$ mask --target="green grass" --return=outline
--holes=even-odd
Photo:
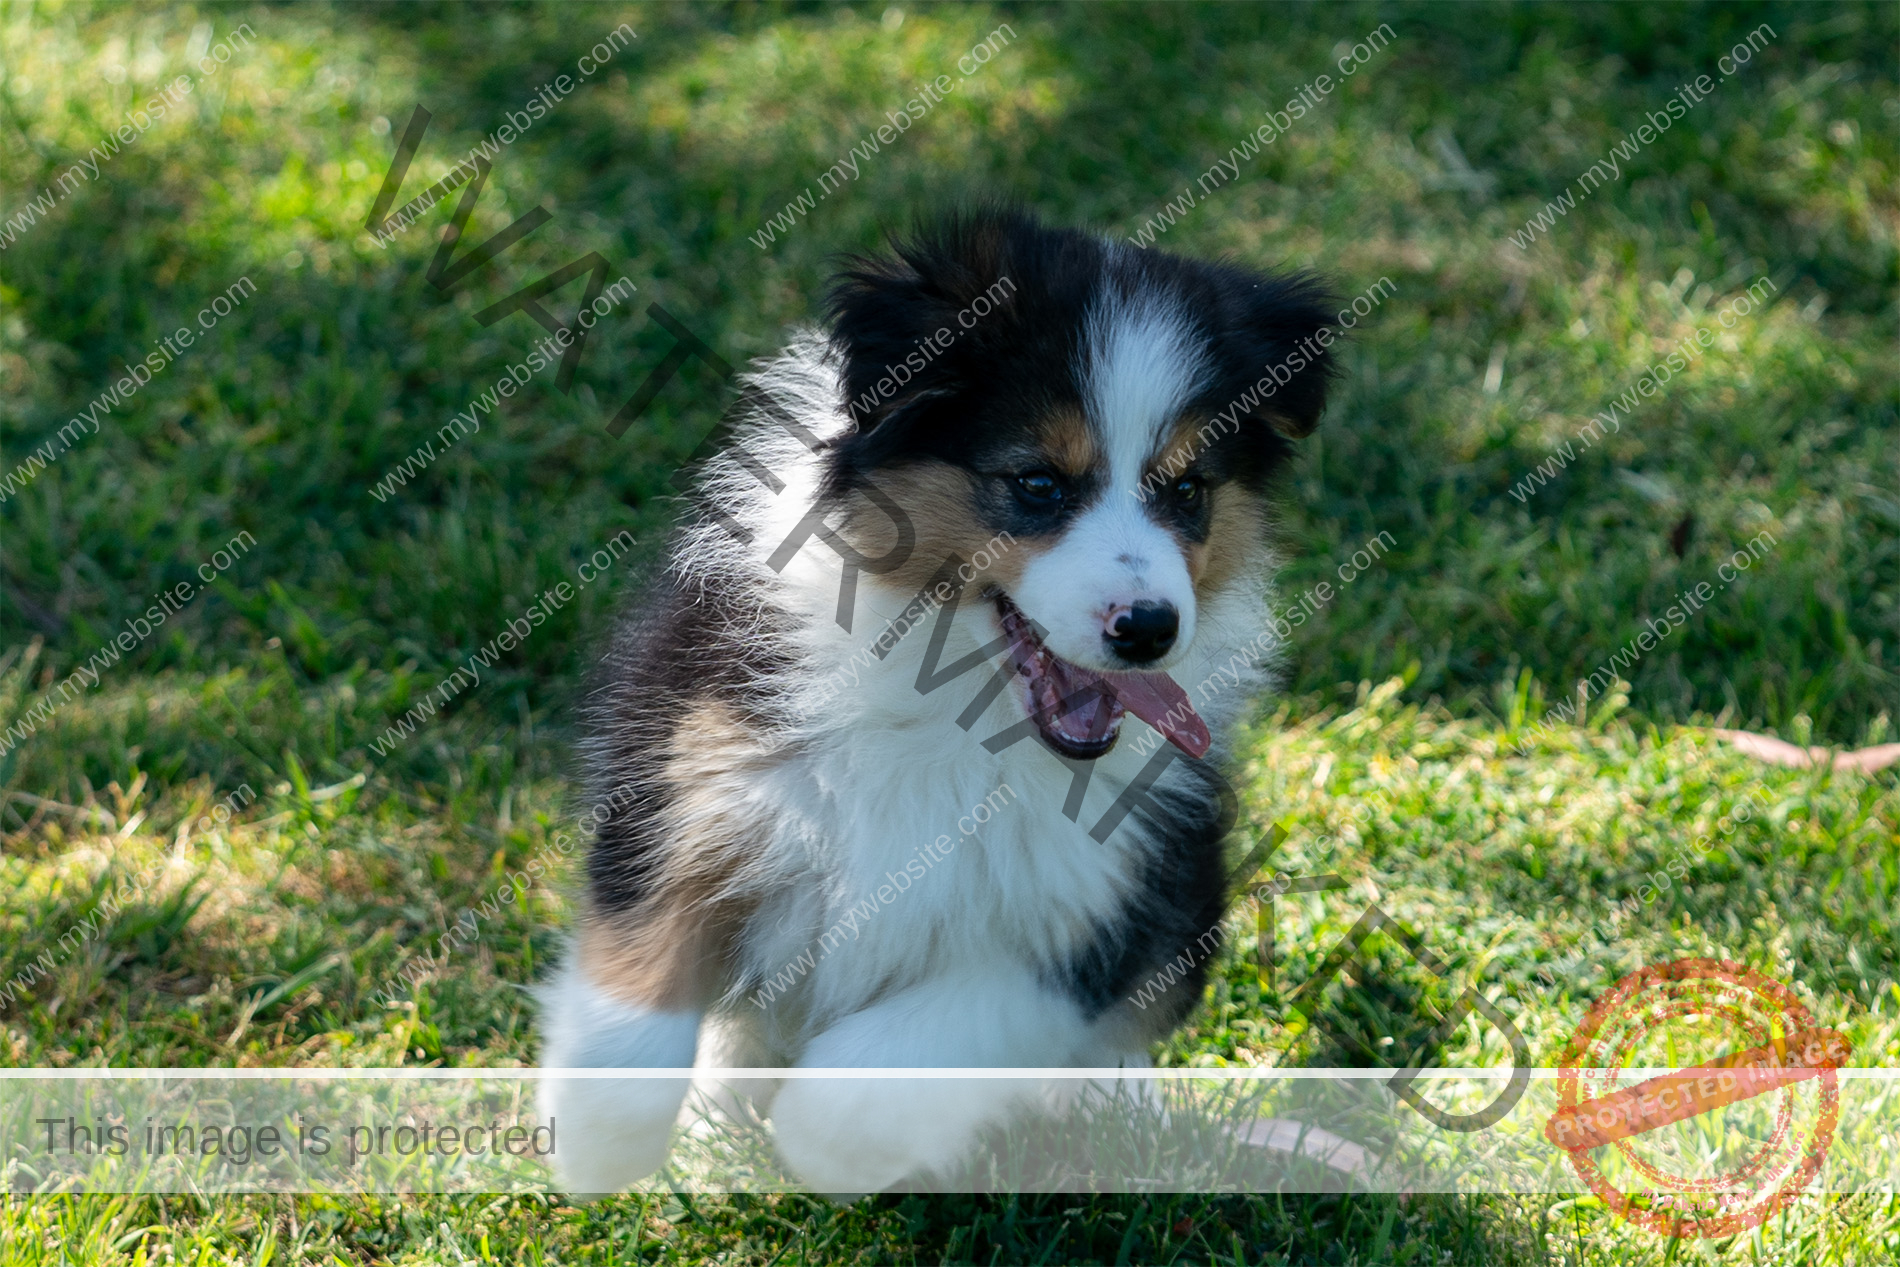
[[[830,261],[923,210],[984,192],[1014,195],[1056,219],[1129,235],[1356,39],[1389,22],[1394,43],[1160,240],[1167,249],[1323,269],[1348,296],[1387,276],[1398,289],[1352,339],[1335,403],[1289,484],[1282,530],[1289,595],[1330,578],[1349,551],[1383,530],[1397,544],[1298,633],[1285,694],[1265,704],[1246,769],[1248,831],[1288,824],[1280,865],[1347,876],[1352,892],[1280,900],[1278,991],[1230,953],[1194,1022],[1161,1053],[1173,1063],[1378,1063],[1474,981],[1509,1005],[1546,1063],[1601,989],[1645,961],[1718,952],[1792,981],[1869,1063],[1900,1063],[1900,808],[1895,779],[1762,768],[1706,739],[1711,721],[1832,745],[1890,741],[1900,699],[1899,99],[1891,6],[975,7],[599,6],[145,8],[0,4],[0,223],[176,72],[190,43],[250,22],[256,41],[0,255],[0,479],[211,298],[248,276],[258,292],[0,508],[0,723],[13,724],[147,604],[244,531],[256,547],[0,764],[0,983],[10,979],[145,867],[153,883],[0,1016],[0,1060],[11,1065],[533,1063],[527,984],[556,950],[567,890],[541,885],[401,1007],[372,1001],[399,968],[569,821],[573,693],[588,652],[674,513],[666,480],[730,397],[711,371],[691,364],[620,441],[604,425],[672,344],[644,307],[659,301],[736,365],[812,317]],[[626,1199],[576,1209],[553,1198],[0,1198],[0,1263],[931,1261],[1562,1263],[1876,1263],[1900,1256],[1900,1205],[1880,1195],[1810,1201],[1730,1246],[1670,1245],[1617,1224],[1592,1202],[1535,1197],[1115,1198],[874,1197],[842,1210],[805,1197]],[[443,209],[381,251],[361,229],[412,106],[434,112],[406,199],[623,19],[641,38],[498,157],[470,230],[481,241],[538,204],[554,219],[446,299],[424,280]],[[641,289],[593,334],[571,396],[544,375],[386,503],[366,491],[541,337],[522,316],[482,328],[473,312],[592,249]],[[387,758],[368,744],[513,614],[624,528],[646,543]],[[1006,21],[1016,38],[850,185],[762,252],[747,239],[902,100]],[[1507,237],[1675,90],[1765,21],[1777,38],[1528,251]],[[1775,296],[1528,502],[1510,490],[1653,362],[1764,275]],[[1535,725],[1652,617],[1764,530],[1776,545],[1571,725]],[[1284,1002],[1364,905],[1368,883],[1453,969],[1440,982],[1386,942],[1303,1025]],[[1744,796],[1766,806],[1668,893],[1611,927],[1604,912]],[[1446,1064],[1502,1058],[1474,1026],[1435,1053]],[[198,821],[243,784],[258,798],[228,823]]]

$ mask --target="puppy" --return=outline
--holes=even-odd
[[[543,993],[545,1067],[680,1069],[681,1077],[543,1078],[542,1114],[560,1118],[559,1180],[577,1191],[615,1191],[663,1164],[692,1068],[1137,1067],[1198,1000],[1226,902],[1221,844],[1238,805],[1219,769],[1223,733],[1260,674],[1270,577],[1267,497],[1274,476],[1323,411],[1333,333],[1321,283],[1148,252],[1002,210],[953,218],[880,258],[851,260],[834,283],[829,331],[806,331],[745,379],[729,445],[704,465],[688,522],[601,663],[583,746],[595,790],[588,893],[569,958]],[[790,1077],[754,1084],[785,1162],[817,1191],[863,1192],[954,1166],[986,1131],[1036,1104],[1032,1079],[905,1079]]]

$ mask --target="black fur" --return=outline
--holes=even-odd
[[[1158,1036],[1179,1025],[1199,999],[1216,949],[1228,899],[1222,841],[1233,825],[1235,807],[1223,796],[1222,777],[1207,765],[1183,758],[1174,763],[1187,768],[1191,791],[1156,794],[1167,819],[1163,821],[1144,808],[1135,812],[1145,832],[1161,844],[1147,858],[1141,879],[1116,919],[1097,928],[1095,938],[1066,964],[1057,981],[1092,1018],[1134,994],[1156,973],[1184,956],[1191,961],[1163,991],[1157,990],[1143,1016]]]
[[[1090,298],[1102,285],[1156,289],[1177,297],[1215,353],[1213,382],[1188,408],[1208,418],[1228,408],[1272,366],[1286,366],[1292,376],[1203,457],[1210,477],[1262,485],[1291,452],[1286,437],[1310,434],[1323,409],[1333,362],[1323,347],[1303,355],[1298,346],[1328,328],[1334,314],[1325,285],[1308,273],[1273,275],[1118,245],[1072,230],[1047,228],[1017,211],[986,210],[948,220],[894,246],[894,257],[852,259],[832,286],[830,308],[854,433],[836,448],[831,471],[832,491],[847,490],[890,462],[932,457],[986,476],[1037,419],[1083,400],[1077,365]],[[877,390],[939,330],[954,334],[943,350],[888,395]],[[1015,288],[996,310],[960,330],[957,317],[1006,280]]]

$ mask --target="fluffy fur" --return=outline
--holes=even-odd
[[[589,860],[590,889],[572,955],[544,996],[545,1067],[716,1066],[900,1067],[1136,1066],[1200,996],[1207,958],[1195,946],[1225,912],[1221,847],[1233,800],[1217,770],[1242,689],[1211,693],[1212,750],[1197,760],[1135,714],[1190,715],[1188,691],[1262,636],[1270,570],[1264,501],[1274,474],[1323,409],[1327,358],[1311,344],[1329,315],[1317,281],[1185,260],[999,213],[977,213],[844,270],[833,289],[830,331],[806,331],[747,378],[731,446],[706,464],[693,517],[604,658],[584,748],[603,815]],[[793,1079],[761,1088],[783,1156],[816,1190],[868,1191],[956,1162],[982,1130],[1026,1106],[1021,1082]],[[561,1116],[561,1179],[576,1190],[611,1191],[661,1164],[685,1080],[577,1080],[548,1076],[542,1111]],[[1184,950],[1199,962],[1144,1009],[1128,996]]]

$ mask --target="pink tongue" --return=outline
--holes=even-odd
[[[1124,707],[1150,725],[1187,754],[1198,759],[1204,756],[1211,746],[1211,734],[1207,726],[1194,710],[1184,690],[1166,673],[1152,672],[1105,675],[1104,680]]]

